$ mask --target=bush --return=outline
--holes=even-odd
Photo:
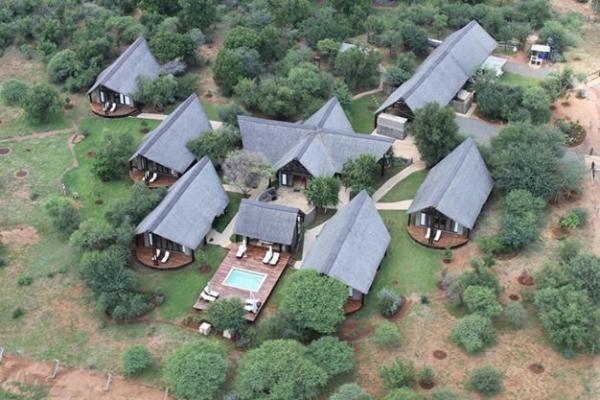
[[[0,91],[0,97],[5,105],[10,106],[21,106],[23,102],[27,95],[29,89],[26,83],[22,81],[15,79],[10,79],[5,81]]]
[[[105,220],[97,218],[91,218],[81,223],[79,229],[72,234],[69,241],[71,246],[77,247],[83,250],[102,250],[114,242],[114,227]]]
[[[231,95],[234,88],[242,78],[254,78],[258,76],[262,69],[262,65],[260,61],[260,56],[257,50],[242,47],[233,49],[223,49],[219,52],[214,68],[214,79],[224,95]]]
[[[48,75],[51,82],[58,83],[66,81],[69,78],[77,75],[81,67],[76,54],[73,50],[65,49],[54,54],[48,63],[47,68]]]
[[[400,389],[395,389],[388,393],[382,400],[425,400],[425,397],[424,397],[412,390],[407,388],[398,388]]]
[[[458,134],[458,128],[454,111],[451,107],[442,107],[436,103],[429,103],[416,111],[411,131],[414,136],[415,143],[423,159],[429,168],[436,164],[453,150],[460,144],[461,140]]]
[[[308,356],[313,360],[315,364],[322,368],[327,374],[329,378],[351,371],[354,367],[354,363],[353,359],[354,351],[352,347],[345,342],[341,341],[334,337],[326,336],[312,342],[308,347]]]
[[[222,332],[228,330],[235,334],[243,330],[246,325],[244,317],[246,313],[244,306],[239,298],[232,298],[222,299],[212,304],[206,312],[206,317],[208,321],[212,323],[215,329]]]
[[[484,117],[496,120],[508,121],[522,103],[523,99],[523,88],[501,84],[494,81],[489,81],[477,85],[477,99],[478,109]]]
[[[521,329],[526,327],[528,322],[528,316],[526,310],[521,303],[517,302],[511,302],[504,308],[504,314],[506,319],[513,329]]]
[[[485,317],[491,318],[501,313],[502,311],[502,306],[498,303],[495,292],[492,288],[481,286],[468,286],[463,293],[463,299],[470,313],[477,313]]]
[[[432,387],[435,383],[435,376],[434,372],[431,367],[426,366],[423,370],[421,370],[418,374],[418,379],[421,384],[428,387]]]
[[[12,318],[14,319],[17,319],[23,316],[24,315],[24,311],[22,308],[18,307],[19,308],[14,309],[12,314]]]
[[[58,232],[64,235],[69,235],[76,230],[79,225],[80,219],[79,212],[73,201],[65,197],[55,197],[46,203],[46,210],[49,216],[52,227]]]
[[[531,193],[525,190],[515,190],[508,193],[502,201],[501,230],[499,237],[505,247],[513,251],[518,251],[537,239],[539,234],[540,224],[545,206],[544,199],[534,197]]]
[[[378,82],[378,75],[377,68],[383,57],[379,51],[370,49],[364,49],[355,47],[337,54],[335,61],[334,68],[336,74],[342,76],[348,87],[352,90],[356,90],[362,87],[367,87],[374,85]]]
[[[371,398],[361,387],[354,383],[349,383],[340,386],[336,392],[328,400],[371,400]]]
[[[44,123],[49,121],[58,114],[62,107],[62,102],[58,92],[48,85],[43,83],[39,84],[35,84],[27,93],[27,94],[23,100],[22,105],[28,118],[35,123]]]
[[[399,330],[397,326],[391,322],[387,321],[384,321],[377,324],[374,331],[373,335],[373,339],[378,346],[387,347],[393,347],[399,345],[401,339],[401,335]]]
[[[469,379],[469,387],[484,395],[489,395],[496,394],[502,391],[502,374],[499,372],[492,366],[485,366],[472,372]]]
[[[223,349],[215,343],[206,341],[202,341],[194,343],[187,344],[180,347],[169,357],[166,363],[164,372],[166,380],[172,389],[173,394],[179,399],[192,400],[213,400],[226,381],[227,375],[227,365]]]
[[[149,43],[153,55],[155,55],[160,62],[164,63],[178,58],[182,58],[188,62],[195,63],[195,53],[194,44],[191,37],[175,32],[164,31],[158,33],[152,37]]]
[[[468,271],[462,274],[459,279],[460,285],[464,291],[471,286],[481,286],[490,288],[494,290],[498,295],[501,291],[501,288],[496,277],[490,270],[486,268],[483,268],[472,271]]]
[[[384,366],[380,369],[380,375],[387,389],[394,389],[404,387],[412,387],[415,383],[415,368],[411,360],[405,362],[398,358],[396,358],[392,365]]]
[[[380,166],[374,156],[367,154],[363,154],[354,159],[350,159],[344,162],[342,170],[342,182],[346,187],[351,189],[353,193],[358,193],[364,190],[370,193],[374,192],[374,187],[380,171]]]
[[[396,314],[399,310],[402,305],[403,300],[400,294],[399,294],[390,288],[382,288],[377,294],[377,299],[378,305],[380,312],[383,316],[390,317]]]
[[[565,240],[562,244],[558,251],[558,255],[561,263],[565,264],[569,264],[574,258],[578,256],[581,250],[581,245],[578,241],[574,240]]]
[[[20,286],[29,286],[33,283],[33,279],[31,276],[27,275],[20,275],[17,280],[17,284]]]
[[[469,354],[473,354],[478,352],[495,341],[495,334],[494,329],[489,318],[484,317],[477,314],[471,314],[459,320],[458,321],[452,331],[451,337],[453,341]]]
[[[152,365],[152,355],[146,347],[141,345],[135,345],[133,346],[129,346],[124,352],[122,358],[122,366],[124,374],[128,376],[135,376],[139,375]]]
[[[107,133],[102,139],[96,151],[96,155],[93,162],[92,168],[92,172],[102,180],[106,182],[117,179],[126,174],[128,167],[128,161],[133,149],[133,139],[131,135],[127,134],[121,134],[117,135],[112,133]]]
[[[587,223],[587,210],[584,208],[578,207],[573,209],[567,214],[559,218],[559,225],[561,229],[567,231],[567,230],[579,228],[583,226]]]
[[[461,396],[460,396],[450,389],[446,388],[438,388],[433,390],[431,398],[433,400],[462,400]]]

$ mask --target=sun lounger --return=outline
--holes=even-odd
[[[442,233],[442,230],[438,229],[435,236],[434,241],[438,242],[440,238]]]
[[[237,258],[241,258],[245,256],[247,249],[247,247],[245,243],[242,243],[239,247],[237,252],[236,255]]]
[[[169,260],[170,256],[170,252],[168,251],[166,251],[164,257],[160,260],[163,264],[167,262]]]
[[[152,183],[156,181],[158,177],[158,174],[155,172],[153,172],[152,175],[148,181],[150,183]]]
[[[214,291],[210,290],[209,285],[206,285],[204,289],[203,288],[203,293],[204,293],[212,297],[217,298],[219,297],[219,293]]]
[[[257,302],[254,303],[249,305],[248,304],[244,306],[244,309],[248,312],[250,312],[254,314],[257,314],[262,304],[263,303]]]
[[[207,294],[203,291],[202,291],[200,295],[201,299],[202,299],[208,302],[212,302],[216,301],[216,298]]]
[[[117,103],[112,103],[112,105],[109,112],[111,112],[111,113],[115,111],[117,107]]]
[[[265,264],[269,263],[273,255],[273,249],[271,245],[266,253],[262,261]]]
[[[256,304],[256,303],[261,304],[260,299],[249,298],[245,300],[245,305],[249,305]]]
[[[425,239],[429,239],[431,236],[431,228],[429,227],[426,232]]]
[[[279,260],[280,256],[280,254],[279,252],[275,252],[272,257],[269,263],[270,265],[275,266]]]
[[[103,112],[105,112],[109,109],[110,105],[110,103],[109,102],[105,102],[103,106]]]

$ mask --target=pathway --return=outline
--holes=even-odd
[[[408,176],[414,172],[425,169],[425,165],[422,161],[418,160],[395,175],[386,181],[372,196],[373,200],[376,202],[378,201],[397,184]]]
[[[380,202],[376,203],[376,208],[379,210],[404,210],[402,211],[408,210],[408,209],[412,203],[412,199],[408,200],[406,200],[395,202]]]
[[[527,64],[519,63],[509,60],[508,59],[503,68],[505,72],[517,74],[537,79],[545,79],[549,74],[553,72],[553,69],[547,68],[532,68]]]
[[[28,140],[33,139],[45,138],[55,136],[66,133],[73,133],[76,131],[75,127],[69,127],[71,128],[66,128],[48,131],[42,132],[35,132],[31,134],[27,135],[19,136],[14,136],[6,138],[0,140],[0,143],[11,142],[20,142]]]
[[[456,121],[459,128],[459,132],[472,137],[481,145],[489,145],[493,137],[497,136],[501,129],[499,126],[474,118],[470,118],[456,113]]]

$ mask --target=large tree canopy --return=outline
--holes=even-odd
[[[442,107],[437,103],[429,103],[416,111],[414,121],[411,130],[414,136],[416,145],[421,155],[421,157],[428,167],[432,167],[452,151],[461,142],[458,132],[458,125],[456,124],[454,110],[450,107]]]

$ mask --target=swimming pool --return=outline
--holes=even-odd
[[[235,267],[230,270],[223,283],[225,285],[248,291],[257,292],[260,288],[266,277],[266,274],[251,271]]]

